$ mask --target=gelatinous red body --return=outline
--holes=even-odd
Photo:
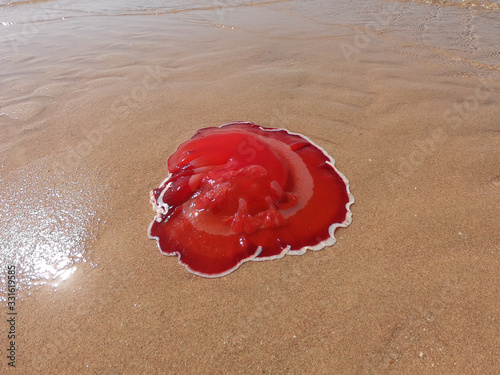
[[[333,165],[333,160],[320,148],[304,137],[281,129],[264,128],[249,122],[237,122],[199,130],[193,138],[181,144],[168,161],[169,175],[159,188],[152,191],[150,198],[157,215],[149,227],[149,237],[157,240],[160,250],[166,255],[178,255],[180,261],[190,271],[201,276],[212,277],[222,276],[236,269],[245,261],[254,260],[276,259],[287,254],[302,254],[308,249],[318,250],[335,242],[334,232],[338,226],[345,227],[351,223],[350,205],[354,202],[347,180]]]

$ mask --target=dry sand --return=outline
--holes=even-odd
[[[17,264],[21,290],[17,300],[16,369],[8,368],[5,354],[0,361],[1,373],[42,374],[490,374],[500,372],[500,127],[500,71],[497,57],[472,55],[440,45],[447,43],[438,36],[425,42],[384,27],[367,29],[362,22],[326,22],[320,11],[305,13],[306,1],[150,15],[86,16],[36,24],[38,29],[10,54],[4,53],[2,63],[1,113],[2,262]],[[306,135],[336,159],[336,166],[348,177],[355,200],[352,225],[337,232],[338,243],[321,251],[264,262],[249,262],[230,275],[212,280],[190,274],[172,257],[163,257],[146,233],[153,216],[148,193],[166,177],[166,158],[199,128],[239,120],[284,128]],[[64,252],[59,268],[68,271],[63,280],[43,280],[37,262],[49,262],[43,253]],[[4,355],[8,345],[5,307],[0,341]],[[407,2],[400,7],[432,7]]]

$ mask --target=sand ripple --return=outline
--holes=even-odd
[[[0,108],[0,114],[6,115],[13,119],[18,120],[26,121],[31,119],[43,111],[45,107],[41,104],[36,102],[27,102],[23,103],[16,104],[6,107]]]

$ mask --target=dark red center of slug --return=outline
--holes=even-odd
[[[287,220],[279,213],[277,209],[292,207],[297,201],[295,194],[285,192],[288,174],[286,166],[280,158],[265,144],[252,134],[238,132],[231,134],[212,134],[189,142],[189,150],[183,150],[182,146],[169,160],[172,185],[172,192],[162,199],[172,207],[192,198],[191,209],[200,214],[207,210],[222,219],[235,233],[252,233],[261,228],[283,226]]]

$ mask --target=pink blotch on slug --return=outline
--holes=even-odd
[[[248,122],[235,122],[216,127],[201,129],[189,140],[181,144],[168,160],[168,176],[159,187],[151,192],[151,202],[157,214],[149,228],[149,237],[157,240],[161,252],[167,255],[178,255],[180,261],[190,272],[207,277],[223,276],[233,271],[246,261],[276,259],[288,254],[303,254],[307,249],[318,250],[335,242],[334,232],[339,227],[347,227],[353,218],[349,206],[355,201],[349,190],[349,182],[334,166],[334,160],[323,150],[305,137],[282,129],[267,128]]]

